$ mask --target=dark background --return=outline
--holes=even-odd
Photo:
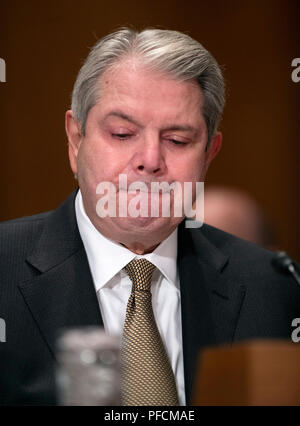
[[[223,67],[227,84],[227,105],[221,128],[224,135],[223,148],[208,172],[208,183],[234,186],[249,191],[263,208],[276,230],[280,246],[300,261],[299,222],[299,177],[300,85],[291,81],[292,59],[300,56],[300,0],[186,0],[86,1],[62,0],[41,1],[35,0],[0,0],[0,57],[6,60],[6,83],[0,83],[0,113],[1,135],[0,180],[0,221],[55,208],[76,185],[69,167],[67,153],[67,141],[64,131],[64,114],[69,105],[73,83],[82,62],[96,39],[121,26],[129,25],[139,29],[149,26],[184,31],[202,43],[216,58]]]

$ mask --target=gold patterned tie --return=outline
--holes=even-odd
[[[178,405],[178,399],[174,375],[165,349],[155,322],[152,308],[151,293],[150,289],[152,276],[155,267],[152,263],[145,259],[137,259],[132,261],[124,268],[132,282],[132,291],[127,304],[126,317],[124,326],[122,348],[122,405]]]

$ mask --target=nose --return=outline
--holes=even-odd
[[[134,155],[134,164],[135,172],[140,175],[151,175],[160,176],[164,174],[166,170],[165,158],[162,151],[162,147],[160,142],[159,137],[153,137],[143,140],[140,145],[138,152]]]

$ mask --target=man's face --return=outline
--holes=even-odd
[[[213,139],[207,153],[205,149],[207,141],[207,129],[202,112],[203,96],[200,87],[194,82],[180,82],[153,70],[148,70],[133,61],[126,61],[107,71],[99,81],[101,99],[89,112],[86,124],[86,134],[82,137],[79,127],[69,111],[66,116],[66,127],[69,140],[69,156],[73,172],[78,174],[78,179],[86,212],[95,227],[105,236],[123,244],[133,251],[142,253],[151,250],[170,234],[181,221],[183,217],[161,217],[111,217],[100,218],[95,210],[99,196],[95,191],[100,182],[111,182],[117,187],[117,208],[119,190],[118,183],[120,174],[127,175],[128,186],[134,181],[145,182],[148,186],[153,182],[178,182],[183,186],[184,182],[192,182],[203,181],[209,164],[220,148],[221,142],[220,133]],[[126,193],[128,202],[138,194]],[[150,212],[151,194],[150,189],[147,195]],[[164,196],[159,194],[159,204]]]

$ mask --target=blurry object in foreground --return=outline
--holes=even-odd
[[[204,222],[215,227],[225,231],[236,236],[255,243],[270,249],[274,249],[277,244],[272,227],[266,218],[262,209],[254,199],[246,192],[239,189],[230,188],[218,186],[210,186],[205,189],[204,214]]]
[[[256,340],[229,346],[222,346],[204,350],[199,359],[197,380],[195,384],[194,405],[300,405],[300,347],[285,340]]]
[[[62,332],[57,341],[57,358],[59,364],[56,377],[57,381],[58,401],[60,405],[93,405],[97,406],[112,405],[120,405],[120,343],[119,338],[106,335],[103,328],[97,327],[82,327],[82,328],[66,330]]]

